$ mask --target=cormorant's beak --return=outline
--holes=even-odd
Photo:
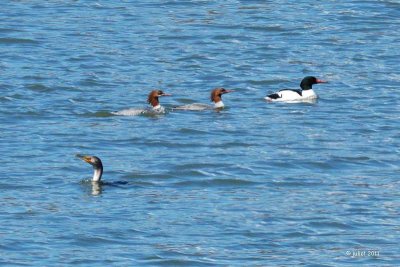
[[[86,162],[90,164],[92,164],[91,159],[91,157],[83,155],[78,154],[75,156]]]
[[[316,83],[327,83],[327,81],[318,79],[317,78]]]

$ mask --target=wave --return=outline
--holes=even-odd
[[[181,110],[198,111],[209,110],[213,109],[213,107],[207,104],[197,103],[192,103],[194,104],[189,104],[181,106],[174,107],[173,110]]]
[[[7,37],[5,38],[0,38],[0,44],[35,44],[40,43],[37,41],[32,39],[18,38],[11,38]]]
[[[242,179],[236,179],[230,178],[226,179],[220,178],[215,178],[217,179],[212,179],[196,181],[184,181],[175,183],[174,185],[179,186],[196,186],[203,187],[224,186],[228,186],[226,187],[234,186],[238,186],[255,185],[259,183]]]
[[[115,112],[111,112],[112,115],[121,116],[137,116],[141,115],[146,111],[143,109],[130,108],[132,109],[127,109]]]
[[[165,109],[162,107],[157,109],[156,110],[151,108],[140,109],[134,108],[127,109],[115,112],[111,112],[112,115],[121,116],[141,116],[139,115],[148,116],[153,116],[162,115],[166,113]]]

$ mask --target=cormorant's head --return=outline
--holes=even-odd
[[[312,76],[308,76],[304,78],[303,79],[300,84],[300,86],[303,90],[312,89],[312,85],[320,83],[327,83],[327,81],[322,80],[315,78],[317,77]]]
[[[77,154],[79,155],[75,155],[79,158],[93,166],[93,167],[97,169],[97,168],[101,168],[103,167],[102,162],[99,158],[95,156],[85,155],[81,155]]]
[[[211,102],[215,102],[216,103],[222,100],[222,95],[228,93],[233,92],[233,90],[228,90],[224,88],[214,88],[216,89],[212,90],[210,100],[211,98]]]

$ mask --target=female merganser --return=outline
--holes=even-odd
[[[211,95],[210,96],[211,102],[214,102],[214,105],[212,106],[206,104],[196,103],[186,105],[182,106],[176,107],[173,109],[182,110],[191,110],[195,111],[199,110],[216,109],[220,109],[224,108],[224,104],[222,101],[222,95],[225,94],[230,93],[235,91],[233,90],[228,90],[224,88],[216,88],[211,91]]]
[[[312,76],[307,76],[301,81],[300,85],[301,89],[284,89],[277,92],[269,95],[264,98],[268,101],[275,102],[297,102],[314,100],[318,97],[312,88],[312,85],[320,83],[324,83],[328,82],[316,78]]]
[[[92,182],[100,182],[103,172],[103,167],[102,162],[99,158],[95,156],[81,155],[76,155],[76,157],[77,157],[88,163],[93,166],[94,173],[93,175]]]
[[[117,112],[113,112],[114,115],[129,116],[135,116],[143,114],[160,114],[165,113],[165,108],[160,105],[159,101],[159,97],[166,96],[171,96],[171,94],[164,93],[162,90],[154,90],[150,92],[148,96],[147,101],[150,105],[150,109],[134,109],[136,108],[122,110]]]
[[[214,107],[215,109],[220,108],[224,108],[224,104],[222,101],[222,95],[228,93],[233,92],[233,90],[229,90],[222,88],[217,88],[213,90],[212,89],[210,100],[211,98],[211,102],[214,102]]]
[[[164,113],[164,108],[160,105],[159,101],[159,97],[166,96],[171,96],[171,94],[167,94],[165,93],[161,90],[154,90],[149,93],[147,101],[151,106],[154,111],[162,113],[163,111]]]

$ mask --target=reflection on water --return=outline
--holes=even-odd
[[[106,181],[102,181],[98,182],[89,180],[83,180],[81,183],[85,192],[95,196],[101,195],[103,193],[103,189],[104,187],[115,188],[126,188],[125,186],[129,185],[129,181],[114,181],[110,182]],[[128,187],[133,189],[133,186]]]
[[[101,182],[96,182],[92,181],[91,184],[91,189],[92,187],[91,193],[93,196],[97,196],[101,194],[102,192],[102,186],[103,186]]]
[[[79,183],[82,185],[83,190],[87,193],[92,194],[90,195],[96,196],[102,194],[103,188],[103,186],[106,184],[102,181],[98,182],[87,179],[83,180]]]

